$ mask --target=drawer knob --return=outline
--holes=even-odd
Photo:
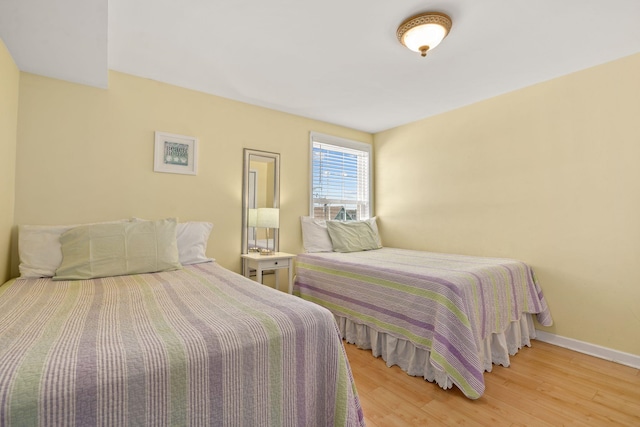
[[[278,265],[278,262],[277,261],[273,264]]]

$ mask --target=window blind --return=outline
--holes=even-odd
[[[313,217],[331,220],[355,220],[366,219],[370,217],[370,146],[361,142],[362,148],[353,147],[353,143],[348,146],[325,142],[312,137],[312,204],[311,212]]]

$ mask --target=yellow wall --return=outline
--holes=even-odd
[[[281,250],[296,253],[302,250],[299,216],[308,214],[309,132],[316,131],[371,143],[372,135],[364,133],[115,72],[110,72],[108,91],[23,73],[20,78],[15,224],[60,224],[106,220],[134,216],[152,219],[175,216],[182,220],[206,220],[214,224],[207,254],[216,258],[221,265],[235,271],[240,271],[243,147],[281,153]],[[153,173],[154,134],[155,130],[199,137],[198,176]],[[13,274],[18,275],[17,260],[13,264]]]
[[[14,217],[15,181],[18,108],[20,72],[2,40],[0,39],[0,164],[0,285],[10,277],[10,246]]]
[[[555,322],[548,332],[640,356],[640,152],[640,59],[639,54],[543,83],[375,135],[376,212],[381,218],[380,227],[384,245],[437,251],[517,258],[532,265],[548,300]]]
[[[522,259],[533,266],[549,301],[556,323],[548,332],[640,355],[640,273],[636,269],[640,256],[640,168],[635,167],[640,155],[640,79],[640,54],[599,66],[372,136],[355,131],[111,71],[108,91],[18,72],[3,45],[0,54],[2,124],[0,128],[3,153],[0,186],[2,201],[0,232],[0,275],[6,263],[10,224],[56,224],[105,220],[133,216],[152,218],[177,216],[182,220],[204,220],[214,222],[208,253],[226,267],[239,272],[242,168],[243,147],[281,153],[281,251],[301,252],[299,216],[308,214],[308,136],[310,130],[375,144],[376,209],[385,246],[391,246]],[[199,174],[195,176],[153,173],[153,132],[157,130],[199,137]],[[15,143],[18,90],[17,163],[11,161]],[[15,170],[15,218],[12,207],[14,166]],[[12,274],[17,275],[17,257],[13,257]]]

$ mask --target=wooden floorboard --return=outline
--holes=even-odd
[[[546,343],[533,340],[531,348],[524,348],[511,359],[511,367],[494,366],[493,371],[485,374],[486,393],[478,400],[469,400],[456,388],[445,390],[418,377],[409,376],[396,366],[388,368],[382,358],[374,358],[369,350],[362,350],[351,344],[345,344],[367,424],[370,427],[445,426],[453,425],[474,426],[640,426],[640,370],[579,353]]]

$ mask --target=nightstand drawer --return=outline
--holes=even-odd
[[[288,259],[283,259],[273,260],[265,259],[259,261],[260,268],[264,270],[280,268],[289,268],[290,264],[290,260]]]

